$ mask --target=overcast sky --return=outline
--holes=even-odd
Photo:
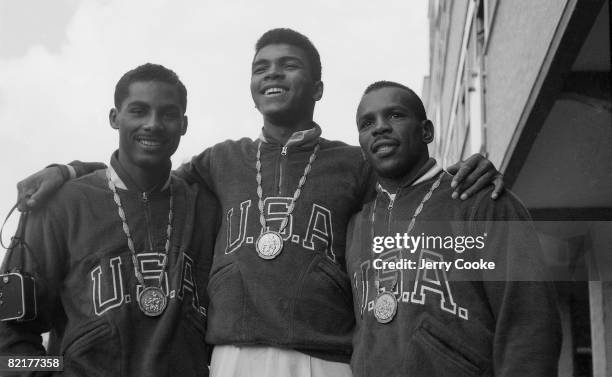
[[[354,114],[361,93],[369,83],[382,79],[399,81],[421,93],[422,79],[428,72],[428,26],[426,0],[367,1],[363,0],[256,1],[84,0],[0,0],[0,161],[3,179],[0,183],[0,216],[4,217],[16,199],[15,185],[18,180],[53,162],[67,162],[75,159],[107,162],[111,153],[118,146],[118,134],[108,126],[108,112],[112,105],[114,85],[124,72],[147,61],[162,64],[176,71],[188,89],[189,129],[173,159],[174,167],[217,142],[246,136],[256,138],[261,126],[261,119],[252,102],[249,89],[250,66],[257,38],[270,28],[290,27],[308,36],[319,50],[322,59],[324,94],[315,111],[315,120],[323,127],[323,137],[357,143]],[[5,241],[14,230],[14,220],[6,227]]]

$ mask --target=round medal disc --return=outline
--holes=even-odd
[[[398,304],[394,294],[390,292],[382,292],[377,295],[375,300],[374,309],[374,313],[375,317],[379,323],[385,324],[391,322],[396,314]]]
[[[155,287],[147,287],[142,290],[138,298],[139,306],[141,310],[145,315],[153,317],[161,315],[165,309],[167,305],[167,299],[161,288]]]
[[[270,231],[266,231],[259,236],[256,242],[256,250],[259,256],[264,259],[273,259],[278,256],[281,252],[283,247],[283,241],[282,237],[279,232]]]

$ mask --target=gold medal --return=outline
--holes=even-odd
[[[390,292],[380,292],[375,299],[374,308],[374,315],[378,322],[382,324],[388,323],[392,321],[397,312],[397,308],[398,304],[394,294]]]
[[[278,232],[272,231],[266,231],[261,234],[258,238],[256,242],[256,250],[259,256],[263,259],[273,259],[278,256],[281,252],[283,248],[283,241],[282,237]]]
[[[290,203],[278,231],[267,230],[267,223],[264,214],[264,206],[261,169],[261,142],[257,146],[256,163],[256,175],[258,202],[258,207],[260,214],[260,223],[262,228],[262,232],[256,241],[255,248],[260,258],[268,260],[276,258],[282,252],[284,240],[281,235],[288,223],[291,214],[297,201],[301,194],[302,188],[310,171],[320,145],[316,144],[302,175],[298,183],[298,187],[294,193]]]
[[[145,287],[141,292],[138,298],[138,303],[141,311],[146,315],[151,317],[155,317],[161,315],[165,309],[167,305],[167,299],[161,288],[155,287]]]

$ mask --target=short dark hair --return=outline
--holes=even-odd
[[[302,49],[308,58],[311,68],[311,73],[315,81],[320,81],[322,68],[319,52],[310,40],[302,34],[289,28],[276,28],[266,32],[257,40],[255,47],[255,55],[264,47],[273,44],[288,44]]]
[[[185,86],[181,81],[175,72],[161,65],[149,63],[146,63],[135,68],[125,73],[116,84],[114,95],[114,103],[116,108],[120,109],[122,103],[129,96],[129,86],[135,82],[142,82],[157,81],[167,83],[176,86],[179,92],[179,101],[184,111],[186,111],[187,101],[187,91]]]
[[[413,110],[415,115],[419,121],[427,120],[426,112],[422,101],[420,98],[413,90],[406,86],[396,82],[381,80],[383,81],[378,81],[371,84],[367,87],[363,94],[363,96],[375,90],[388,87],[397,88],[404,90],[408,92],[411,98],[411,106]]]

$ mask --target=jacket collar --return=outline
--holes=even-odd
[[[309,129],[294,132],[288,140],[284,147],[295,146],[307,146],[314,145],[322,134],[322,131],[319,125],[313,122],[313,127]],[[269,136],[266,136],[266,131],[262,127],[262,131],[260,134],[258,139],[264,143],[271,143],[281,144]]]
[[[421,174],[411,181],[403,183],[400,187],[403,188],[416,185],[431,179],[443,170],[435,158],[430,158],[425,164],[422,170],[421,169]],[[392,193],[387,190],[379,183],[377,183],[376,188],[378,192],[386,194],[391,200],[395,200],[395,193]]]
[[[113,183],[118,189],[127,190],[131,190],[142,191],[138,187],[129,176],[125,169],[121,165],[118,159],[118,150],[111,155],[110,163],[108,169],[110,174],[110,178]],[[153,191],[163,191],[169,188],[170,182],[170,171],[168,171],[168,177],[165,181],[164,185],[158,190],[156,187]]]

